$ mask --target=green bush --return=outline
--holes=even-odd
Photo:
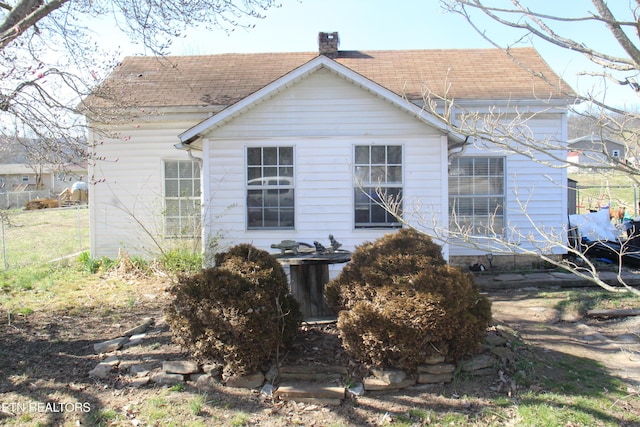
[[[158,262],[162,269],[168,272],[176,274],[185,274],[194,273],[202,270],[203,261],[201,252],[195,252],[185,249],[172,249],[165,252],[159,257]]]
[[[302,319],[298,304],[289,293],[287,278],[283,269],[273,255],[244,243],[216,256],[216,267],[206,269],[192,275],[182,275],[170,289],[173,299],[167,311],[167,319],[176,342],[189,350],[198,358],[213,360],[225,364],[224,375],[251,373],[261,368],[276,356],[281,349],[290,346]]]
[[[373,243],[366,243],[356,248],[351,261],[333,281],[326,285],[325,296],[329,305],[339,312],[338,326],[343,345],[352,356],[363,362],[378,366],[413,369],[432,356],[439,354],[452,361],[479,349],[491,316],[490,302],[480,294],[470,275],[459,269],[447,265],[441,253],[441,248],[428,237],[414,230],[403,229],[395,233],[387,235]]]

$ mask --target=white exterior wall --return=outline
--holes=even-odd
[[[512,242],[516,242],[524,250],[532,250],[548,254],[567,252],[556,245],[549,244],[536,228],[548,236],[556,236],[559,243],[566,242],[566,226],[568,218],[567,193],[567,167],[558,167],[544,166],[545,161],[559,166],[565,163],[560,160],[554,160],[540,153],[535,154],[539,161],[534,161],[522,155],[518,155],[499,147],[492,151],[471,146],[463,152],[465,156],[494,156],[505,157],[505,197],[506,201],[505,218],[506,238]],[[541,114],[526,123],[536,139],[555,138],[566,142],[566,115],[559,112],[555,114]],[[475,250],[465,246],[458,246],[451,244],[450,249],[450,256],[483,255],[490,251]],[[566,158],[566,152],[557,149],[553,154],[559,159]],[[534,241],[529,241],[521,236],[535,236]]]
[[[163,223],[162,213],[163,175],[163,160],[183,160],[188,158],[186,152],[177,150],[174,146],[178,141],[177,135],[187,127],[196,123],[205,117],[191,115],[190,120],[159,123],[141,123],[118,129],[120,138],[105,138],[93,133],[89,135],[89,141],[105,141],[96,145],[95,154],[100,160],[89,166],[90,198],[90,236],[91,254],[93,258],[116,257],[120,248],[124,249],[131,255],[148,256],[158,254],[158,249],[152,239],[161,236]],[[145,224],[144,229],[139,222]]]
[[[373,144],[403,145],[404,210],[408,213],[420,208],[427,224],[447,224],[448,185],[447,180],[447,137],[420,119],[330,71],[322,68],[299,82],[285,88],[204,136],[202,157],[203,225],[204,238],[216,239],[225,248],[238,243],[251,243],[258,247],[272,251],[270,245],[286,238],[311,243],[315,240],[327,245],[330,232],[350,251],[361,243],[379,237],[393,229],[354,229],[353,170],[353,146]],[[96,155],[105,158],[89,170],[90,181],[106,180],[91,186],[91,252],[93,257],[116,256],[120,247],[132,254],[153,254],[158,252],[149,234],[158,234],[162,226],[162,159],[187,159],[187,154],[174,148],[178,135],[206,118],[206,114],[183,113],[162,116],[161,120],[121,129],[121,135],[127,139],[109,139],[97,146]],[[295,161],[295,230],[246,230],[246,150],[247,146],[294,146]],[[534,230],[529,217],[534,218],[536,226],[562,228],[566,223],[566,169],[547,168],[522,156],[508,155],[506,163],[506,224],[517,228],[525,235]],[[530,121],[529,126],[538,137],[560,134],[561,140],[566,140],[566,115],[560,113],[542,115]],[[445,256],[483,254],[467,247],[444,246]],[[463,155],[488,155],[487,151],[469,147]],[[527,203],[526,213],[519,209],[518,197]],[[495,151],[494,155],[505,156],[504,151]],[[145,232],[138,222],[145,223]]]
[[[211,198],[205,201],[205,236],[223,236],[223,246],[249,242],[260,248],[273,251],[269,246],[287,238],[312,244],[315,239],[328,246],[328,235],[333,234],[349,251],[365,241],[373,240],[395,229],[354,229],[353,151],[355,145],[402,145],[404,160],[404,190],[407,200],[419,199],[436,206],[440,216],[447,185],[443,168],[446,164],[446,141],[439,132],[407,113],[326,70],[319,70],[307,79],[267,100],[206,136],[203,153],[204,193],[210,192]],[[295,174],[295,230],[246,230],[246,148],[250,146],[293,146]]]

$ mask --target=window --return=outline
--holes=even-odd
[[[252,229],[294,229],[294,203],[295,199],[294,178],[293,147],[247,147],[247,228]]]
[[[620,158],[620,150],[612,150],[612,157],[616,158]]]
[[[373,145],[371,146],[355,146],[354,160],[354,168],[355,184],[354,188],[355,228],[378,228],[401,227],[393,215],[379,205],[382,196],[395,202],[401,201],[402,195],[402,145]]]
[[[21,177],[21,181],[24,183],[28,183],[29,181],[29,177],[28,175],[24,175]]]
[[[449,172],[449,226],[452,231],[466,232],[478,235],[503,234],[504,229],[505,180],[504,171],[504,159],[496,157],[483,158],[479,157],[461,157],[452,160]]]
[[[164,161],[164,201],[165,237],[198,237],[200,233],[201,213],[200,165],[197,161],[185,160],[178,161]]]

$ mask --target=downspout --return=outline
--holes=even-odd
[[[465,140],[460,144],[456,146],[455,146],[448,150],[448,165],[451,165],[451,161],[454,156],[459,156],[463,154],[469,144],[468,140],[469,140],[470,136],[466,136]]]

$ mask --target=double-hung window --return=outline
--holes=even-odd
[[[460,157],[452,159],[449,171],[449,226],[452,231],[478,235],[504,234],[505,181],[504,158],[498,157]]]
[[[187,160],[170,161],[166,160],[164,164],[164,237],[199,237],[201,228],[201,198],[200,175],[200,165],[197,161]]]
[[[247,147],[247,229],[293,229],[295,213],[294,162],[293,147]]]
[[[400,208],[403,185],[402,145],[359,145],[354,147],[354,184],[355,228],[386,228],[399,227],[400,225],[393,213],[389,212],[383,205],[384,201],[391,202],[395,207]]]

